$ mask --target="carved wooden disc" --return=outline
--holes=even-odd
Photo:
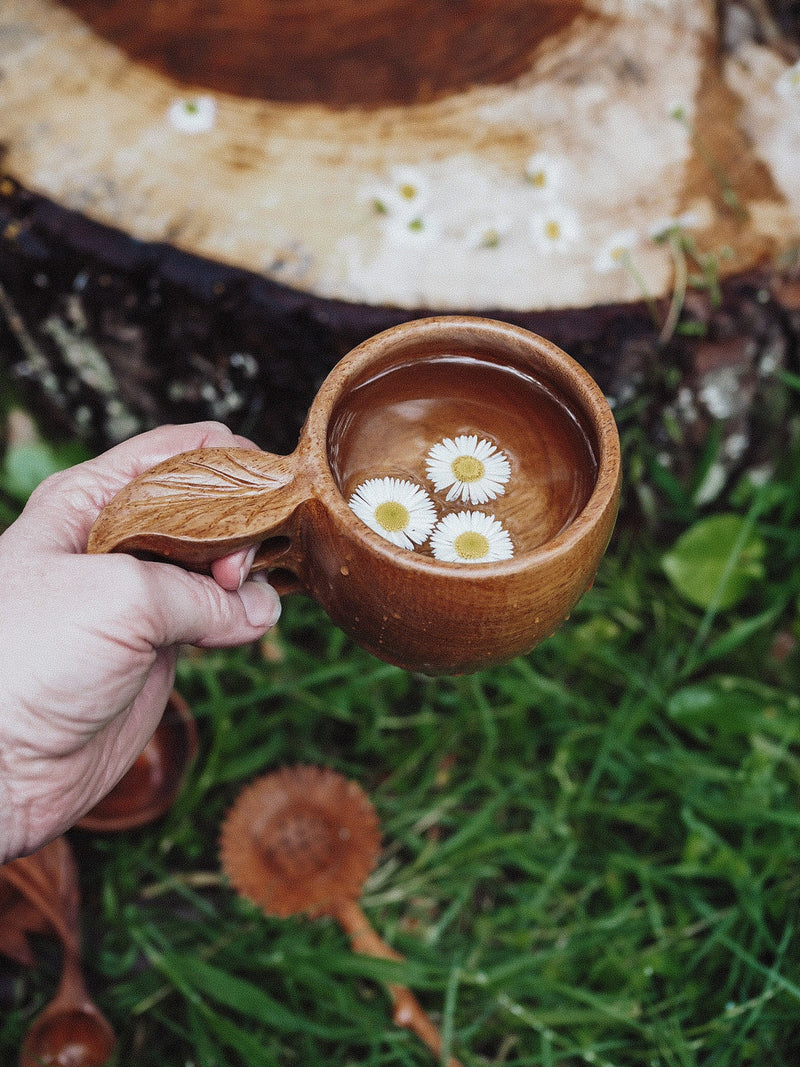
[[[180,4],[87,0],[6,0],[0,13],[0,134],[6,170],[26,187],[146,241],[166,242],[200,256],[246,268],[322,298],[413,309],[514,311],[599,305],[665,295],[672,284],[675,264],[668,245],[652,238],[678,223],[731,274],[796,241],[800,228],[799,77],[780,55],[749,42],[722,65],[714,0],[426,1],[383,0],[379,3],[234,0]]]

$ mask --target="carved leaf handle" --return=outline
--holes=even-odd
[[[91,531],[87,550],[92,553],[119,551],[150,553],[204,572],[215,559],[243,547],[260,544],[268,538],[292,538],[294,516],[306,493],[296,474],[295,456],[282,457],[255,450],[235,448],[203,448],[177,455],[149,469],[122,489],[100,513]],[[261,569],[286,552],[286,541],[278,549],[262,551],[253,568]]]

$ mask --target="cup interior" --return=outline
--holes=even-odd
[[[479,512],[497,519],[510,538],[514,555],[537,550],[567,528],[585,507],[597,484],[600,446],[592,411],[587,409],[585,372],[550,344],[502,323],[496,332],[458,328],[448,337],[445,329],[430,331],[423,325],[415,341],[413,323],[401,329],[398,346],[382,344],[372,359],[362,360],[333,405],[327,431],[327,461],[337,487],[347,503],[371,480],[396,479],[422,489],[433,505],[437,520],[464,512]],[[424,556],[433,555],[430,538],[412,547]]]

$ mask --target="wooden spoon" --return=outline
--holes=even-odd
[[[60,837],[30,856],[20,858],[0,868],[0,882],[4,881],[19,893],[61,940],[64,953],[61,978],[55,996],[33,1023],[23,1043],[18,1067],[100,1067],[111,1058],[116,1042],[112,1028],[87,993],[80,963],[80,900],[77,870],[72,852],[65,838]],[[34,929],[42,929],[38,922]]]
[[[0,953],[14,960],[23,967],[35,967],[35,957],[27,938],[30,933],[44,934],[50,930],[49,923],[39,910],[10,884],[0,880]]]
[[[181,788],[187,769],[197,753],[197,730],[195,721],[187,704],[177,692],[173,690],[158,726],[139,757],[115,787],[77,823],[81,829],[97,832],[123,831],[142,826],[160,817],[171,807]]]
[[[101,1067],[111,1059],[116,1043],[115,1035],[110,1025],[87,993],[79,958],[74,952],[65,950],[61,979],[56,994],[34,1022],[24,1039],[19,1060],[19,1067]]]
[[[373,957],[400,961],[404,958],[383,941],[372,928],[358,901],[365,880],[376,862],[380,847],[380,833],[377,816],[368,798],[359,785],[330,770],[312,766],[284,768],[254,781],[241,793],[223,822],[220,845],[222,866],[237,892],[259,906],[268,915],[284,917],[300,913],[334,918],[348,934],[354,951]],[[442,1037],[409,988],[398,983],[388,983],[395,1023],[415,1033],[438,1058],[442,1054]],[[459,1061],[450,1056],[448,1067],[462,1067]]]
[[[33,965],[34,960],[29,946],[23,939],[30,932],[43,933],[49,930],[55,933],[63,943],[73,946],[74,934],[66,920],[66,915],[72,912],[73,900],[77,893],[77,875],[71,850],[65,838],[60,836],[32,854],[14,860],[0,867],[0,907],[2,911],[4,937],[0,941],[0,949],[5,950],[7,940],[22,948],[23,960],[16,951],[6,952],[20,962]],[[19,933],[24,941],[18,942],[11,935],[10,925],[12,920],[22,923]]]

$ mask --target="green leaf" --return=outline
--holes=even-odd
[[[748,642],[753,636],[774,623],[782,608],[783,604],[779,603],[756,616],[751,617],[732,627],[709,646],[700,658],[698,665],[704,665],[715,659],[729,655],[738,648]]]
[[[764,542],[757,534],[745,534],[745,518],[729,513],[711,516],[696,523],[682,535],[662,560],[663,569],[676,591],[695,606],[706,609],[714,605],[719,609],[729,608],[739,602],[747,593],[753,581],[764,577],[763,558],[766,550]]]
[[[306,1033],[330,1039],[342,1038],[342,1031],[316,1023],[306,1016],[294,1012],[252,983],[204,961],[197,957],[171,954],[164,959],[169,963],[168,972],[172,978],[178,977],[203,997],[211,999],[248,1017],[268,1026],[273,1030],[291,1034]]]
[[[80,444],[69,443],[59,447],[54,447],[43,441],[28,441],[9,446],[3,459],[2,474],[2,487],[14,499],[24,503],[39,483],[52,474],[88,458],[89,454]]]
[[[276,1061],[274,1055],[264,1048],[263,1042],[256,1036],[252,1035],[224,1017],[215,1012],[206,1005],[202,1005],[199,1010],[218,1040],[238,1053],[244,1063],[251,1067],[275,1067]]]
[[[689,685],[677,690],[668,701],[667,712],[672,720],[688,729],[709,728],[722,735],[750,734],[756,730],[763,716],[763,704],[751,695],[737,688],[728,688],[712,684]]]
[[[9,495],[20,501],[24,502],[37,485],[57,469],[51,448],[45,442],[26,442],[10,446],[5,455],[3,466],[3,487]]]

